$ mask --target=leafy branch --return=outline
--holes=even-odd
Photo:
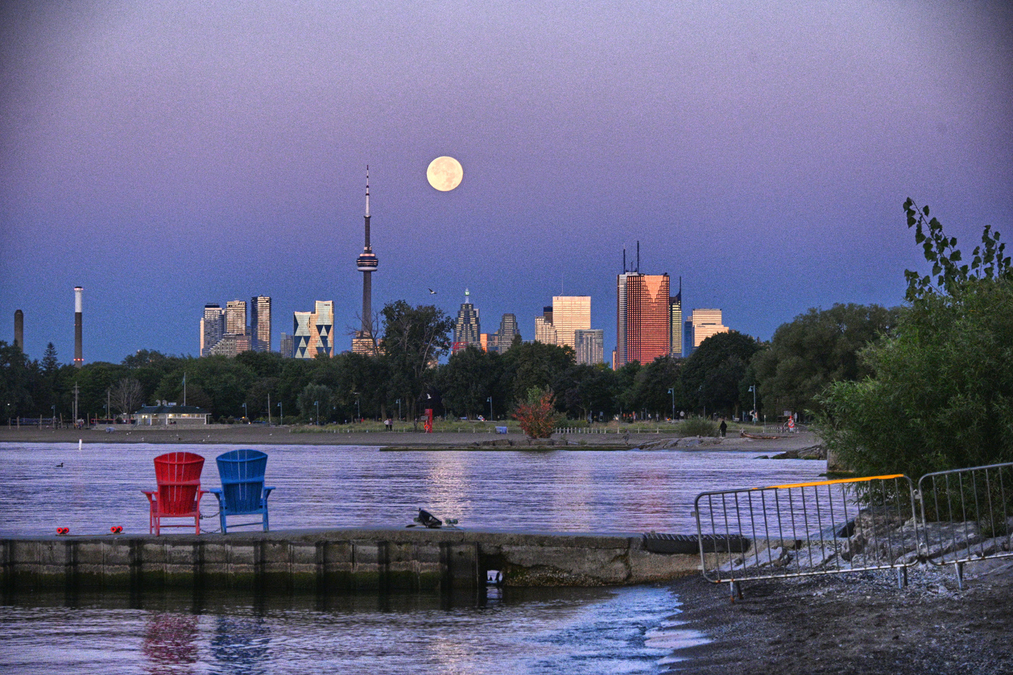
[[[932,265],[931,275],[921,275],[916,271],[904,270],[908,286],[905,297],[908,301],[913,302],[930,295],[953,295],[972,279],[1013,279],[1013,267],[1009,256],[1004,257],[1005,243],[1000,243],[1000,234],[988,225],[984,227],[981,244],[974,249],[971,264],[962,264],[962,253],[957,247],[957,238],[944,235],[942,226],[936,218],[930,218],[930,210],[928,206],[920,208],[909,197],[904,204],[908,228],[915,227],[915,241],[923,246],[924,256]]]

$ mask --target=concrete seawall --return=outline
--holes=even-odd
[[[506,586],[589,586],[626,585],[668,580],[700,571],[700,557],[695,544],[677,553],[650,552],[641,536],[492,532],[446,529],[391,529],[297,530],[222,534],[144,536],[130,535],[83,537],[19,537],[0,540],[0,583],[5,589],[20,590],[49,587],[144,588],[193,585],[282,591],[303,590],[319,592],[396,591],[445,591],[485,586],[489,570],[499,571]]]

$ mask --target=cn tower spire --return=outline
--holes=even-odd
[[[353,351],[360,349],[367,349],[372,354],[372,340],[371,273],[377,269],[379,259],[372,253],[370,239],[369,177],[367,164],[366,171],[366,184],[364,222],[364,248],[362,254],[356,260],[357,269],[363,273],[363,300],[361,320],[361,328],[353,341]]]

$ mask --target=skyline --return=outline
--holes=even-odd
[[[37,360],[50,340],[66,363],[74,350],[73,286],[84,286],[84,361],[118,361],[140,349],[196,355],[194,329],[204,303],[261,294],[272,297],[276,339],[290,317],[321,299],[333,299],[335,343],[343,351],[360,323],[361,281],[353,261],[362,251],[362,172],[370,165],[372,245],[385,259],[371,281],[374,307],[401,298],[413,305],[434,304],[453,317],[466,286],[487,318],[516,314],[523,334],[533,334],[533,319],[553,295],[589,295],[609,355],[615,346],[615,282],[623,250],[641,242],[641,272],[683,278],[683,313],[720,306],[727,326],[762,339],[809,308],[844,303],[900,305],[906,268],[927,270],[900,206],[908,196],[927,206],[968,254],[986,224],[1013,238],[1013,8],[1002,2],[858,3],[775,5],[757,2],[722,9],[703,2],[623,7],[569,3],[404,6],[399,3],[257,5],[151,2],[142,7],[83,3],[3,5],[0,27],[0,341],[13,342],[14,310],[24,310],[25,352]],[[428,163],[444,154],[459,159],[467,178],[453,191],[437,192],[426,181]]]

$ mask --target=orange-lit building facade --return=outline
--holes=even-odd
[[[626,272],[617,276],[617,342],[615,367],[620,367],[634,361],[646,364],[661,356],[666,356],[671,353],[670,278],[668,274],[656,275],[647,275],[636,272]]]

